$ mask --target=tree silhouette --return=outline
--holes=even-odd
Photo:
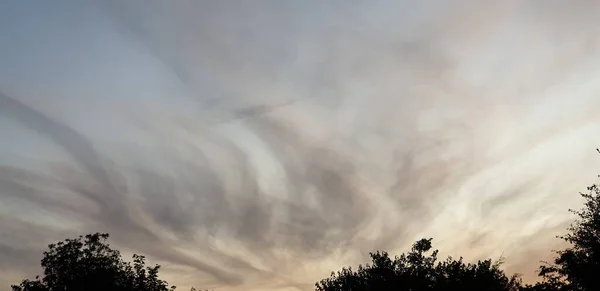
[[[133,263],[123,261],[119,251],[113,249],[106,242],[109,236],[108,234],[95,233],[73,239],[67,239],[58,243],[49,245],[49,250],[44,252],[44,256],[41,262],[44,273],[42,279],[38,276],[33,280],[24,279],[19,285],[12,285],[12,291],[103,291],[107,290],[122,291],[162,291],[175,290],[174,286],[169,287],[167,282],[158,278],[159,264],[151,267],[145,265],[145,256],[133,255]]]
[[[336,273],[332,273],[331,277],[316,283],[316,291],[342,291],[407,290],[416,291],[437,290],[441,291],[460,290],[513,291],[521,290],[521,279],[516,275],[509,277],[499,268],[501,262],[495,263],[490,260],[479,261],[473,264],[463,262],[462,258],[455,260],[450,257],[443,261],[437,259],[438,249],[428,254],[432,247],[432,239],[422,239],[414,243],[410,252],[391,259],[387,252],[376,252],[370,254],[373,263],[359,266],[357,271],[353,271],[351,267],[342,269]]]
[[[585,200],[584,207],[580,210],[574,210],[570,209],[569,211],[577,215],[578,219],[568,228],[568,234],[564,236],[558,236],[570,245],[568,248],[556,252],[557,256],[552,264],[541,265],[539,275],[544,278],[544,283],[552,285],[558,290],[583,291],[600,290],[600,189],[598,185],[594,184],[588,188],[589,193],[579,193]]]

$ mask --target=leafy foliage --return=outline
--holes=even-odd
[[[163,291],[174,290],[175,286],[169,287],[167,282],[158,278],[159,265],[151,266],[146,266],[144,256],[138,255],[133,255],[133,263],[123,261],[119,251],[112,249],[106,241],[110,235],[96,233],[73,239],[67,239],[58,243],[49,245],[49,250],[44,252],[44,256],[41,262],[44,273],[42,279],[38,276],[33,280],[24,280],[18,285],[12,285],[12,291],[93,291],[97,290],[132,291]]]
[[[494,263],[490,260],[480,261],[474,264],[464,263],[462,258],[455,260],[450,257],[443,261],[437,261],[438,249],[427,255],[432,247],[432,239],[421,239],[414,244],[409,252],[393,259],[385,252],[379,252],[371,253],[372,264],[364,266],[359,266],[358,270],[354,271],[350,268],[344,268],[337,273],[332,273],[330,278],[322,280],[316,284],[316,291],[340,291],[397,290],[468,290],[511,291],[518,291],[522,283],[517,275],[507,277],[499,267],[500,263]]]
[[[558,256],[554,260],[552,264],[541,265],[539,275],[543,277],[546,283],[549,283],[554,286],[559,290],[582,291],[600,290],[600,189],[598,185],[593,185],[588,188],[589,193],[580,193],[585,200],[584,207],[580,210],[569,210],[579,217],[568,229],[569,233],[567,235],[558,237],[566,241],[570,246],[567,248],[556,252]]]

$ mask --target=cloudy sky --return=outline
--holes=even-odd
[[[591,0],[423,1],[227,1],[60,1],[8,1],[0,8],[0,290],[38,272],[42,249],[55,240],[98,231],[111,233],[111,242],[126,254],[141,253],[163,266],[165,279],[185,290],[191,286],[221,290],[310,290],[315,282],[343,266],[367,262],[368,251],[382,249],[398,254],[419,237],[433,237],[442,254],[476,259],[506,257],[505,268],[532,281],[539,260],[547,259],[561,243],[553,236],[562,233],[573,217],[566,211],[582,204],[577,194],[594,181],[600,169],[599,145],[600,67],[600,2]]]

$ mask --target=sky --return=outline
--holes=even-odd
[[[61,0],[55,1],[9,1],[0,8],[0,277],[0,290],[40,273],[39,261],[47,244],[86,233],[109,232],[111,244],[128,256],[137,252],[162,265],[164,279],[186,291],[190,286],[218,290],[311,290],[316,281],[345,266],[368,262],[368,252],[381,249],[398,255],[419,238],[430,237],[441,254],[473,260],[505,257],[504,269],[533,281],[539,261],[552,258],[551,250],[563,246],[555,236],[563,233],[574,217],[567,210],[583,205],[578,193],[597,180],[600,158],[595,149],[600,145],[599,129],[600,21],[596,15],[600,2],[591,0],[423,1],[274,1],[174,1]]]

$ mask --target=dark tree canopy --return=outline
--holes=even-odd
[[[167,282],[158,278],[159,264],[151,267],[145,265],[145,257],[138,255],[133,255],[133,263],[126,262],[122,259],[119,251],[112,249],[106,241],[110,235],[97,233],[74,239],[70,239],[49,245],[49,250],[45,252],[41,264],[44,271],[44,277],[37,277],[33,280],[24,280],[18,285],[12,285],[12,291],[104,291],[108,290],[121,291],[166,291],[175,289],[174,285],[170,288]]]
[[[430,252],[432,245],[432,239],[423,239],[416,242],[408,253],[391,259],[387,252],[379,252],[371,253],[372,263],[365,266],[359,266],[357,272],[348,267],[336,273],[332,273],[330,278],[324,279],[316,284],[316,291],[370,291],[379,290],[383,291],[392,290],[445,290],[478,290],[501,291],[518,291],[521,285],[519,277],[515,275],[508,277],[499,267],[500,263],[494,263],[490,260],[480,261],[473,264],[463,262],[462,258],[455,260],[450,257],[442,261],[438,261],[437,250]]]
[[[579,291],[593,291],[600,290],[600,189],[598,185],[593,185],[588,188],[589,193],[581,193],[581,196],[586,200],[583,208],[579,210],[569,210],[579,218],[568,228],[568,234],[559,237],[568,243],[569,247],[563,250],[557,251],[557,256],[551,264],[546,264],[541,266],[539,275],[543,277],[547,283],[550,283],[560,290]]]

